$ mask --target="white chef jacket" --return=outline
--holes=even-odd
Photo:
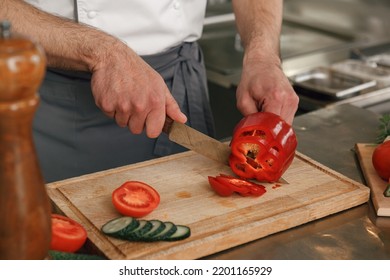
[[[147,55],[160,53],[183,42],[192,42],[200,38],[202,32],[207,0],[24,0],[27,2],[45,11],[80,22],[93,26],[121,39],[140,55]]]

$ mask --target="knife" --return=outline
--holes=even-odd
[[[174,142],[182,146],[198,153],[208,158],[224,164],[229,166],[229,158],[231,150],[228,144],[225,144],[182,123],[177,122],[173,120],[167,116],[163,128],[163,132],[167,134],[169,139]],[[281,177],[278,182],[288,184],[288,183],[285,179]]]
[[[174,142],[182,146],[198,153],[208,158],[224,164],[229,166],[229,158],[231,150],[228,144],[225,144],[215,139],[192,128],[184,124],[174,121],[169,117],[167,115],[163,129],[163,132],[167,134],[169,139]]]

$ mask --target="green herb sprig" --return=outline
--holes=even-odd
[[[379,134],[377,138],[377,143],[382,143],[387,136],[390,136],[390,114],[385,114],[378,120],[380,121],[379,128]]]

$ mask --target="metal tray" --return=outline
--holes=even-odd
[[[290,78],[293,85],[298,94],[310,95],[312,97],[321,97],[331,99],[342,99],[351,97],[374,89],[376,85],[376,81],[370,80],[366,80],[361,78],[348,75],[334,71],[326,67],[318,67],[305,72],[300,73]]]
[[[383,67],[390,68],[390,53],[383,53],[381,54],[380,54],[368,57],[369,60],[373,62],[378,66]]]
[[[365,61],[360,60],[348,59],[349,60],[342,61],[331,65],[330,68],[335,71],[366,80],[376,80],[378,88],[382,88],[390,86],[390,68],[386,67],[382,67],[378,65],[374,65]]]

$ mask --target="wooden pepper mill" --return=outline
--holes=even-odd
[[[2,21],[0,25],[0,259],[16,260],[21,259],[43,259],[47,258],[51,240],[51,214],[50,201],[46,191],[41,171],[38,163],[32,136],[32,121],[39,99],[36,92],[44,76],[46,65],[46,59],[42,49],[31,41],[19,36],[11,34],[9,21]]]

